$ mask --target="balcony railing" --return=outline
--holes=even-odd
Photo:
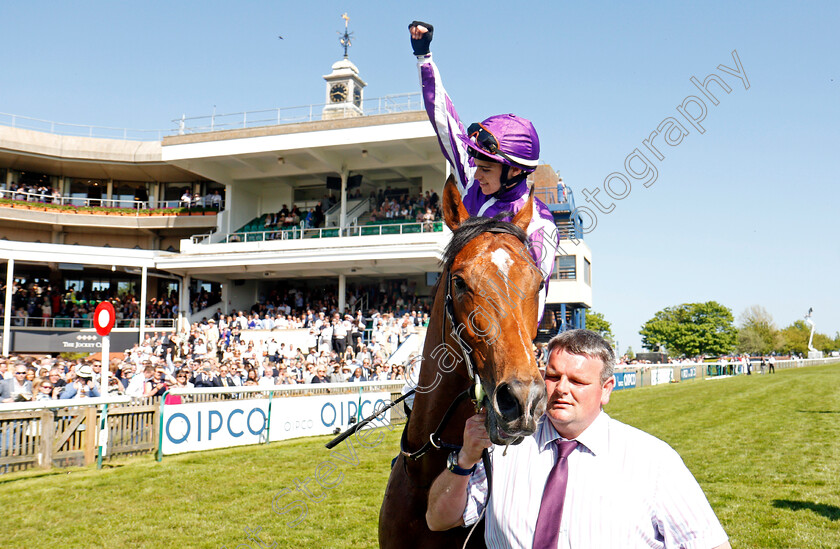
[[[141,141],[161,141],[164,134],[171,133],[165,130],[152,130],[120,128],[63,123],[5,113],[0,113],[0,124],[16,128],[39,131],[59,135]]]
[[[322,111],[327,104],[312,104],[302,106],[222,114],[215,114],[193,117],[184,117],[172,120],[178,129],[171,132],[179,135],[278,125],[322,120]],[[364,116],[423,110],[422,98],[420,92],[390,95],[362,101],[361,108]]]
[[[94,328],[92,318],[34,317],[26,317],[24,318],[12,316],[11,321],[11,327],[42,328]],[[159,319],[146,318],[144,325],[146,329],[174,329],[175,325],[175,319],[169,318]],[[116,328],[137,328],[141,325],[138,317],[131,319],[117,319],[114,326]],[[0,315],[0,325],[4,325],[4,318]]]
[[[336,227],[324,228],[309,228],[294,227],[285,229],[274,229],[262,231],[236,232],[225,235],[220,243],[266,242],[282,240],[318,239],[338,237],[340,229]],[[398,223],[392,224],[378,224],[348,227],[343,230],[342,236],[348,237],[357,236],[375,236],[413,234],[439,232],[443,231],[443,221],[438,221],[428,222]],[[192,236],[192,244],[210,243],[209,234]]]
[[[10,200],[21,205],[46,205],[50,209],[50,205],[72,207],[65,210],[56,208],[56,212],[73,213],[84,213],[84,211],[74,212],[73,208],[111,208],[134,209],[140,212],[152,208],[161,210],[182,208],[191,209],[224,210],[225,204],[223,200],[216,205],[204,205],[207,200],[184,201],[180,200],[156,201],[152,207],[152,201],[144,201],[133,199],[114,199],[51,195],[13,190],[0,189],[0,200]]]

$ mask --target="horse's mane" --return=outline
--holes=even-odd
[[[511,216],[510,212],[502,212],[492,218],[480,217],[471,217],[467,219],[454,231],[451,239],[445,250],[441,263],[445,271],[450,268],[455,258],[469,242],[480,234],[487,232],[509,234],[518,238],[523,244],[527,244],[527,235],[524,230],[510,222],[503,221],[503,218]]]

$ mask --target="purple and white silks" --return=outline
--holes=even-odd
[[[505,212],[515,215],[527,201],[529,190],[526,180],[496,197],[482,194],[479,183],[473,178],[476,168],[473,158],[469,156],[467,148],[459,137],[465,135],[466,131],[451,101],[442,84],[438,70],[430,54],[417,58],[424,102],[428,117],[437,135],[442,152],[452,167],[463,202],[470,215],[489,217]],[[535,212],[527,231],[530,243],[530,252],[545,279],[545,285],[540,294],[538,317],[542,319],[550,276],[553,270],[555,252],[558,246],[557,233],[552,215],[543,202],[534,198]]]

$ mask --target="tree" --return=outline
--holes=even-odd
[[[781,330],[781,334],[783,342],[781,346],[782,352],[786,354],[796,353],[797,354],[807,355],[808,351],[808,342],[810,335],[810,327],[802,320],[797,320],[791,325]],[[840,349],[840,341],[833,339],[826,335],[821,333],[815,332],[812,344],[814,348],[824,352],[830,352],[834,350]]]
[[[798,320],[781,330],[783,339],[782,352],[786,354],[797,354],[802,353],[804,356],[808,351],[808,341],[810,333],[810,329],[803,320]]]
[[[602,313],[592,311],[587,308],[585,318],[586,328],[597,333],[612,343],[614,340],[614,336],[611,331],[611,323],[605,319]]]
[[[772,351],[782,349],[784,339],[774,323],[771,315],[762,307],[758,305],[753,305],[742,312],[739,317],[740,327],[738,334],[738,351],[754,355],[766,355]]]
[[[663,309],[657,313],[643,325],[639,333],[643,336],[642,345],[649,350],[656,350],[663,344],[672,356],[722,355],[732,351],[737,340],[737,330],[733,325],[733,316],[730,309],[714,301],[702,303],[689,303]]]
[[[627,355],[628,360],[634,360],[635,358],[635,354],[632,348],[632,346],[628,346],[627,350],[625,352],[626,357]]]

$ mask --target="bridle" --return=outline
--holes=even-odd
[[[444,321],[442,325],[441,341],[446,341],[447,319],[466,366],[471,385],[468,389],[458,395],[449,406],[437,428],[430,434],[429,439],[419,450],[412,452],[406,451],[407,428],[403,430],[400,445],[400,454],[407,459],[416,460],[420,458],[433,448],[442,449],[460,450],[461,446],[443,442],[440,438],[440,434],[445,428],[457,408],[465,398],[470,398],[474,403],[476,414],[480,411],[483,401],[486,396],[479,376],[470,355],[470,351],[464,344],[457,332],[453,298],[451,289],[452,285],[451,262],[445,269],[445,285],[446,294],[444,300]],[[490,471],[489,454],[486,448],[482,455],[490,486]],[[511,234],[508,230],[498,227],[492,227],[481,233]],[[416,390],[412,390],[409,394],[413,394]]]
[[[408,459],[417,460],[433,448],[440,449],[460,450],[461,446],[443,442],[439,437],[463,400],[468,398],[472,400],[476,408],[476,413],[480,410],[483,397],[483,390],[480,379],[476,371],[468,350],[459,337],[454,337],[460,350],[466,366],[471,385],[468,389],[458,394],[447,409],[437,428],[430,434],[429,439],[419,450],[412,452],[406,450],[407,428],[403,430],[400,445],[400,454]],[[444,320],[442,324],[441,341],[446,341],[447,319],[454,333],[456,328],[453,299],[451,293],[451,277],[450,268],[445,271],[446,279],[446,294],[444,300]],[[414,393],[416,389],[411,389],[410,394]]]

